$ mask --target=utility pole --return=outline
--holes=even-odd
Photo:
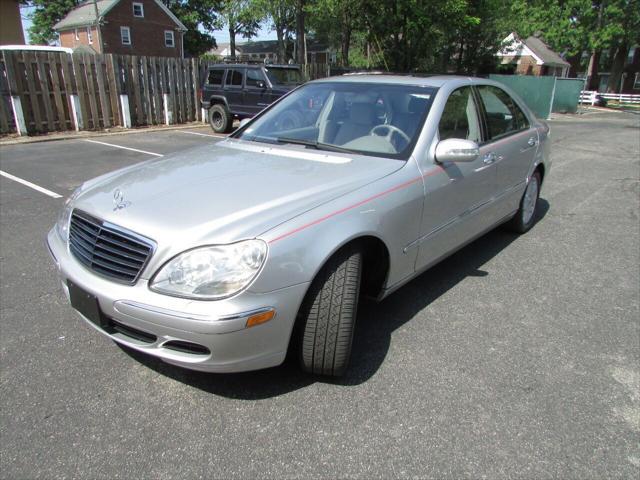
[[[104,52],[101,33],[99,21],[99,12],[97,4],[97,0],[93,0],[94,9],[95,15],[95,21],[97,38],[100,51],[99,54],[104,54]]]

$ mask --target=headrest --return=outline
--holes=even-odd
[[[374,109],[374,105],[370,103],[353,103],[350,110],[350,120],[354,123],[364,125],[371,125],[373,121]]]

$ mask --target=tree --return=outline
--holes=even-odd
[[[28,4],[36,8],[31,15],[32,25],[29,29],[29,33],[30,43],[47,45],[52,43],[57,40],[57,35],[52,27],[63,18],[75,7],[80,3],[79,0],[33,0]]]
[[[239,34],[248,39],[256,35],[263,17],[261,12],[256,3],[250,0],[223,0],[221,7],[220,16],[222,20],[227,26],[229,32],[230,44],[231,58],[235,60],[235,37]]]
[[[216,46],[216,42],[210,32],[217,28],[220,21],[218,13],[221,7],[221,0],[165,0],[165,4],[184,25],[188,29],[184,36],[184,50],[186,56],[200,56]]]
[[[315,37],[327,42],[333,46],[337,46],[340,53],[338,60],[340,65],[345,66],[349,66],[349,53],[352,41],[352,37],[353,33],[364,26],[361,18],[357,13],[361,5],[362,0],[317,0],[306,7],[309,14],[309,26],[315,32]]]
[[[305,12],[305,0],[296,0],[295,11],[296,33],[296,50],[297,64],[306,65],[307,61],[306,49]]]
[[[598,70],[602,63],[610,72],[608,91],[617,91],[620,84],[620,78],[631,46],[640,43],[640,0],[518,0],[522,13],[518,18],[527,20],[520,24],[521,35],[526,35],[540,31],[546,42],[556,51],[563,52],[568,56],[577,56],[587,51],[590,55],[587,69],[588,89],[598,89]]]
[[[266,17],[271,21],[272,29],[276,31],[277,41],[277,61],[281,63],[286,62],[286,43],[289,39],[291,33],[294,29],[295,11],[295,5],[294,0],[254,0],[257,9],[262,12],[262,17]]]

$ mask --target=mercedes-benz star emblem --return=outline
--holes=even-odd
[[[113,196],[114,207],[113,211],[117,211],[118,210],[123,209],[131,205],[131,202],[127,201],[124,200],[124,196],[123,192],[119,189],[115,189]]]

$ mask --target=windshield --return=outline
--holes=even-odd
[[[246,140],[277,144],[297,144],[322,150],[350,152],[391,158],[408,159],[431,105],[436,90],[430,87],[391,84],[344,82],[309,83],[294,91],[238,132],[234,137]]]
[[[274,85],[298,85],[303,83],[300,71],[295,68],[277,68],[272,67],[268,68],[264,68],[270,81]]]

